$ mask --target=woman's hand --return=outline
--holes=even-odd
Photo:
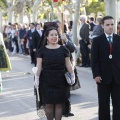
[[[72,86],[75,82],[75,74],[73,72],[71,75],[70,73],[71,79],[71,84]]]

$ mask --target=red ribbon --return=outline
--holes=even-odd
[[[109,43],[110,49],[110,54],[112,54],[112,44]]]

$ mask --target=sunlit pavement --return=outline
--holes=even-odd
[[[3,81],[3,91],[4,92],[0,93],[0,120],[40,120],[36,113],[35,100],[35,98],[33,90],[33,74],[31,68],[34,66],[30,64],[30,57],[16,54],[14,55],[9,54],[12,65],[12,71],[2,73]],[[91,69],[89,68],[83,68],[77,67],[78,71],[78,75],[80,80],[81,88],[77,90],[73,91],[71,91],[71,97],[72,111],[70,112],[74,113],[74,116],[72,117],[67,117],[69,118],[63,117],[63,119],[61,120],[97,120],[97,105],[98,107],[97,98],[97,90],[95,82],[92,78]],[[47,120],[45,119],[40,119],[43,120]]]

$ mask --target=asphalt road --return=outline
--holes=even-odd
[[[12,70],[8,72],[4,72],[2,73],[3,83],[3,91],[4,92],[0,93],[0,120],[40,120],[36,113],[35,100],[35,98],[33,90],[33,74],[31,68],[32,70],[33,65],[30,64],[30,59],[28,56],[18,55],[13,55],[9,54],[12,65]],[[97,115],[98,104],[97,99],[97,90],[95,82],[92,78],[92,76],[90,68],[79,68],[78,66],[78,75],[80,80],[81,88],[77,90],[73,91],[71,91],[71,96],[72,112],[75,115],[72,117],[67,117],[69,118],[63,117],[62,120],[98,120]]]

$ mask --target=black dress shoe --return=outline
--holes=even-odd
[[[67,114],[63,114],[64,117],[70,117],[75,115],[73,113],[69,113]]]
[[[74,116],[74,114],[73,113],[69,113],[68,116]]]
[[[86,65],[81,65],[78,67],[86,67]]]
[[[90,67],[90,65],[85,65],[85,67]]]

